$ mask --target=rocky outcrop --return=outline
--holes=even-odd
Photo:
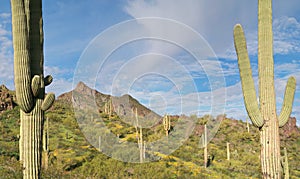
[[[124,118],[132,118],[135,114],[135,109],[137,109],[138,115],[142,118],[148,119],[150,118],[157,122],[161,117],[157,114],[146,107],[139,103],[139,101],[135,99],[131,96],[127,94],[118,97],[112,96],[108,94],[104,94],[96,90],[91,88],[82,82],[79,82],[74,90],[63,94],[58,97],[57,100],[72,105],[78,109],[88,109],[93,108],[95,103],[98,108],[99,113],[102,113],[107,110],[105,109],[108,105],[111,110],[111,113],[116,113],[119,117]],[[140,119],[141,124],[143,121]]]
[[[300,132],[296,124],[297,122],[296,118],[294,117],[290,117],[288,121],[284,127],[282,127],[282,132],[281,134],[285,137],[290,137],[293,133],[296,134],[300,134]]]
[[[15,104],[13,101],[13,96],[9,89],[4,85],[1,85],[0,88],[0,113],[1,113],[7,110],[12,109],[14,108]]]

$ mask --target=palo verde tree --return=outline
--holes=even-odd
[[[292,107],[296,85],[296,81],[294,77],[290,77],[288,80],[285,93],[284,100],[280,115],[277,117],[276,110],[275,92],[274,81],[274,72],[273,49],[272,15],[272,0],[258,0],[258,62],[259,84],[259,102],[258,104],[249,58],[244,33],[241,25],[236,25],[234,29],[234,38],[235,46],[238,58],[238,62],[244,98],[245,107],[252,122],[255,127],[259,128],[260,132],[261,154],[261,166],[263,178],[281,178],[282,172],[280,164],[280,147],[279,128],[285,125],[289,118],[292,108]]]
[[[52,93],[45,95],[45,87],[53,81],[51,76],[44,77],[43,70],[43,31],[42,8],[42,0],[11,0],[12,18],[13,41],[14,55],[14,77],[17,102],[20,107],[20,121],[21,119],[19,148],[20,154],[20,160],[23,166],[23,178],[40,178],[42,145],[42,135],[44,119],[44,112],[51,107],[55,99],[55,95]]]

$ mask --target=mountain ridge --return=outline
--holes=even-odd
[[[74,89],[68,92],[62,94],[58,96],[57,100],[67,104],[72,105],[79,109],[87,109],[92,103],[96,103],[99,113],[103,113],[104,111],[111,110],[108,112],[116,114],[121,117],[135,116],[136,111],[137,115],[141,117],[150,118],[158,121],[161,117],[160,115],[140,103],[139,101],[128,94],[125,94],[121,96],[113,96],[108,94],[104,94],[100,92],[95,89],[93,89],[88,86],[83,82],[79,82]],[[108,107],[110,109],[104,109]]]

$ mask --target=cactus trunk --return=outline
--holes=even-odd
[[[228,142],[226,143],[227,153],[227,159],[229,162],[230,158],[230,143]]]
[[[164,129],[166,133],[167,138],[171,127],[170,118],[168,115],[165,115],[163,119],[163,123]]]
[[[296,85],[295,78],[291,77],[288,81],[281,113],[280,112],[279,118],[276,113],[276,104],[275,97],[274,76],[273,45],[272,20],[272,0],[258,0],[258,62],[259,84],[259,106],[258,104],[253,80],[252,73],[243,30],[241,25],[236,25],[234,31],[234,37],[236,52],[237,52],[239,68],[244,97],[244,102],[249,116],[254,126],[260,128],[261,156],[261,166],[263,178],[281,178],[280,157],[280,148],[279,127],[282,127],[287,121],[291,113]]]
[[[284,148],[284,162],[283,166],[284,174],[284,179],[289,179],[290,178],[289,175],[289,170],[288,157],[287,150],[288,149]]]
[[[208,158],[207,143],[207,127],[205,123],[204,128],[203,138],[204,152],[204,168],[207,168],[208,164]]]
[[[136,109],[135,107],[135,112],[136,124],[135,122],[136,136],[139,150],[140,158],[140,163],[143,163],[146,156],[145,154],[146,148],[146,143],[143,139],[142,127],[140,125],[140,128],[139,126],[138,119],[137,107]],[[138,126],[139,128],[140,130],[139,132],[138,130]],[[132,110],[133,112],[133,109]]]
[[[248,118],[246,118],[246,124],[247,132],[250,133],[250,128]]]
[[[273,50],[273,43],[272,20],[272,0],[259,0],[258,3],[258,46],[258,59],[259,67],[258,65],[259,79],[259,89],[260,109],[263,119],[265,122],[264,126],[260,129],[261,152],[261,161],[262,173],[264,178],[280,178],[280,146],[279,129],[277,116],[276,111],[275,93],[274,84],[274,73]]]
[[[49,120],[47,117],[46,120],[44,124],[43,131],[43,143],[42,141],[43,147],[43,151],[42,158],[43,158],[42,162],[42,166],[44,169],[48,169],[48,165],[49,153]]]
[[[44,111],[51,107],[54,101],[55,97],[52,93],[45,96],[45,85],[44,80],[47,81],[47,85],[51,83],[52,77],[49,76],[44,79],[43,70],[43,45],[42,12],[42,0],[11,0],[12,14],[13,45],[14,51],[14,77],[16,92],[17,102],[20,107],[20,118],[21,122],[20,129],[20,143],[19,145],[20,157],[23,167],[23,179],[40,178],[42,145],[42,135],[44,119]]]
[[[31,114],[27,114],[21,111],[21,116],[22,116],[21,120],[25,121],[23,124],[23,136],[22,135],[23,140],[23,144],[22,148],[23,154],[23,159],[22,159],[24,171],[23,172],[23,178],[39,178],[41,169],[41,161],[42,139],[42,131],[43,115],[43,111],[39,110],[39,108],[34,108],[34,109]],[[38,101],[37,104],[38,106]],[[34,114],[36,115],[31,115]]]

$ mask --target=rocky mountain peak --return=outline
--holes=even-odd
[[[95,93],[95,90],[94,90],[89,87],[84,83],[83,82],[79,82],[74,90],[75,91],[81,93],[81,94],[92,95]]]

